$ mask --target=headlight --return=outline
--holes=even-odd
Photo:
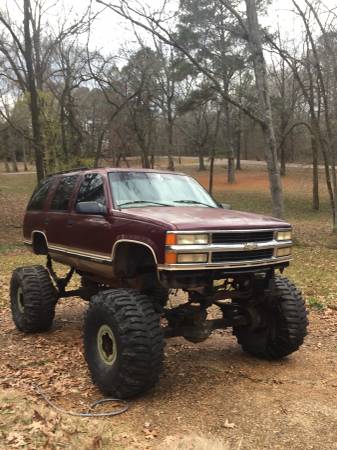
[[[290,256],[292,251],[291,247],[287,247],[283,248],[278,248],[277,251],[277,257],[283,257]]]
[[[178,234],[168,233],[166,237],[166,245],[207,245],[209,242],[209,235],[207,234]]]
[[[286,230],[288,231],[281,231],[277,232],[277,239],[278,241],[282,241],[291,240],[292,238],[292,231],[290,230]]]
[[[190,254],[177,254],[177,263],[206,263],[208,259],[208,254],[206,253],[192,253]]]
[[[187,235],[181,234],[183,235],[177,235],[177,244],[180,245],[207,245],[209,241],[209,237],[208,234],[185,234]]]

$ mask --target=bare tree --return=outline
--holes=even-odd
[[[265,155],[267,164],[273,208],[273,214],[278,217],[282,217],[284,212],[283,207],[283,199],[281,179],[277,158],[277,148],[273,125],[265,61],[262,48],[261,33],[258,23],[256,4],[254,0],[246,0],[246,8],[247,22],[243,19],[240,13],[230,4],[224,0],[220,0],[236,19],[242,34],[248,41],[249,48],[254,62],[254,68],[258,93],[259,111],[257,112],[241,104],[226,92],[211,71],[197,60],[183,43],[176,38],[162,19],[162,13],[153,14],[146,12],[144,8],[136,9],[131,6],[124,0],[117,5],[101,0],[95,0],[121,16],[154,35],[163,42],[174,47],[179,51],[203,74],[212,82],[213,88],[222,96],[223,100],[234,106],[239,108],[247,115],[260,124],[266,142]]]
[[[43,102],[40,97],[40,92],[44,89],[46,80],[50,74],[50,57],[56,45],[71,35],[82,33],[88,26],[88,10],[71,24],[67,17],[55,33],[47,19],[50,6],[42,0],[23,0],[22,20],[23,26],[18,22],[13,21],[12,16],[5,4],[0,10],[0,53],[4,58],[3,74],[9,82],[13,83],[21,92],[27,95],[31,117],[32,139],[34,150],[37,175],[38,181],[44,177],[46,170],[44,159],[45,146],[43,124]],[[44,24],[48,26],[48,31],[44,28]],[[10,116],[5,118],[10,123]]]
[[[274,48],[286,62],[291,69],[295,79],[299,86],[309,110],[309,124],[305,124],[310,130],[313,155],[313,205],[316,210],[319,206],[318,189],[318,144],[322,153],[324,164],[326,181],[332,214],[333,230],[336,231],[337,225],[337,193],[336,160],[332,121],[331,104],[336,78],[331,87],[324,73],[324,62],[322,58],[323,51],[319,48],[319,44],[314,35],[315,25],[323,34],[321,40],[326,47],[326,40],[323,35],[327,33],[319,20],[319,15],[312,5],[306,1],[307,6],[305,10],[297,1],[293,0],[294,7],[304,26],[304,41],[306,49],[300,57],[291,55],[287,49],[281,47],[269,36],[267,38]],[[325,26],[329,29],[333,28],[332,22],[327,21]],[[313,16],[313,23],[310,22]],[[321,4],[317,3],[316,7]]]

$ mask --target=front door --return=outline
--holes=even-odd
[[[69,216],[69,223],[68,230],[71,243],[71,250],[78,255],[80,268],[84,271],[104,274],[110,277],[112,273],[111,266],[112,234],[111,229],[111,223],[112,219],[108,213],[107,216],[78,213],[76,211],[76,204],[80,202],[90,202],[94,201],[107,206],[107,189],[105,177],[98,173],[89,173],[84,175],[79,188],[77,196],[74,202],[72,210]]]

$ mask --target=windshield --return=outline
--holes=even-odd
[[[109,177],[112,194],[117,207],[124,208],[129,208],[149,206],[155,206],[159,207],[164,206],[184,206],[219,207],[216,203],[197,181],[189,176],[163,173],[145,172],[110,172]]]

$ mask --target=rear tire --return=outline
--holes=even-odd
[[[85,321],[84,332],[84,342],[85,356],[93,381],[104,395],[112,395],[122,398],[128,398],[139,394],[153,387],[156,383],[162,368],[164,341],[159,319],[159,315],[155,311],[150,298],[136,291],[129,289],[112,289],[100,292],[92,298],[90,304]]]
[[[234,327],[233,332],[242,348],[246,352],[256,357],[270,360],[282,358],[296,351],[302,345],[307,332],[307,328],[308,322],[305,304],[300,292],[293,283],[286,278],[277,276],[274,280],[274,297],[272,303],[263,303],[258,305],[258,314],[264,317],[264,326],[253,331],[249,326]]]
[[[53,322],[55,311],[55,307],[57,300],[57,292],[52,282],[48,271],[42,266],[31,266],[16,269],[13,273],[10,285],[10,294],[12,317],[15,324],[18,329],[26,333],[30,333],[46,331],[50,329]]]

